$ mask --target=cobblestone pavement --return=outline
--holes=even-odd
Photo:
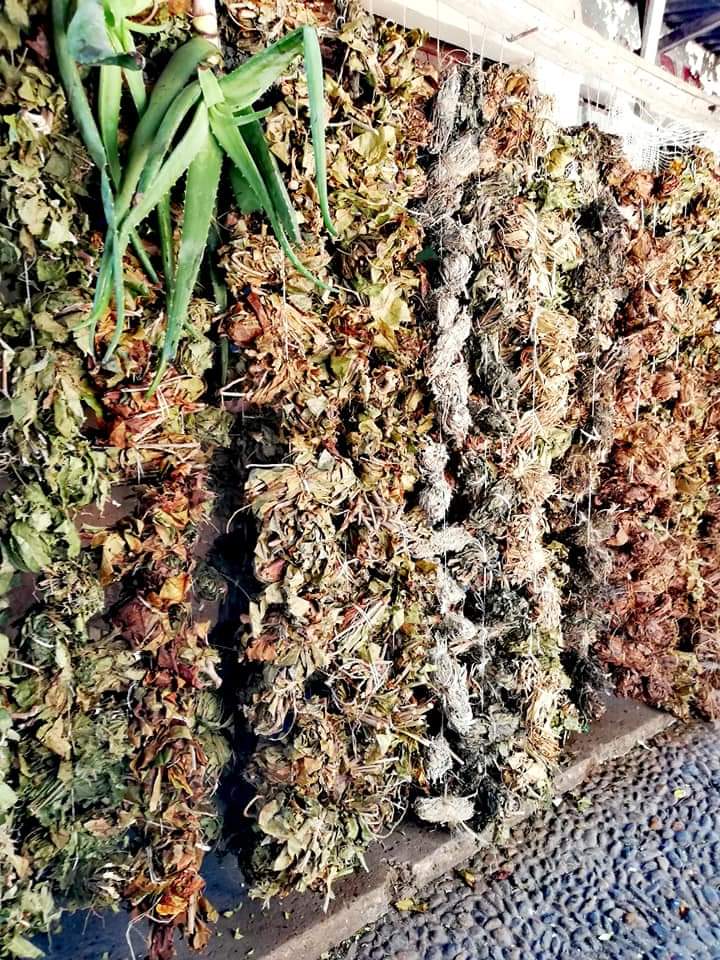
[[[653,749],[638,748],[626,758],[602,771],[579,795],[566,797],[556,808],[517,827],[505,852],[483,853],[465,867],[476,877],[474,889],[456,873],[416,897],[416,906],[427,906],[426,912],[390,914],[336,954],[337,960],[636,960],[720,960],[720,725],[696,725],[660,736]]]

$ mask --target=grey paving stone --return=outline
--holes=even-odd
[[[620,763],[600,771],[582,792],[591,805],[581,812],[574,798],[566,798],[560,806],[519,826],[506,850],[482,853],[467,865],[477,876],[476,888],[470,891],[456,875],[448,879],[441,897],[434,888],[427,913],[408,915],[393,914],[391,922],[408,942],[429,944],[416,949],[421,960],[579,960],[720,960],[720,799],[720,732],[717,726],[699,724],[662,736],[656,750],[637,750]],[[373,959],[379,946],[386,950],[383,960],[402,960],[403,954],[392,949],[387,918],[381,927],[370,928],[358,942],[357,960]],[[505,881],[491,880],[499,864],[511,873]]]

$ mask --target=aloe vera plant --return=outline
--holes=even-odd
[[[79,0],[71,17],[70,0],[53,0],[57,60],[74,114],[93,159],[100,168],[107,231],[89,323],[91,344],[96,325],[114,298],[115,328],[103,360],[111,358],[124,331],[123,258],[131,241],[138,250],[137,229],[154,210],[159,212],[168,325],[151,391],[156,388],[178,348],[209,235],[225,157],[229,162],[232,186],[242,197],[243,204],[264,212],[283,251],[298,271],[324,289],[324,285],[302,265],[291,246],[300,239],[297,217],[260,122],[266,111],[256,112],[252,105],[300,56],[304,57],[310,104],[310,120],[319,202],[324,223],[331,236],[335,234],[329,210],[326,180],[323,73],[319,42],[313,27],[299,27],[225,76],[215,76],[210,65],[219,58],[217,46],[203,36],[194,37],[174,53],[146,101],[134,76],[140,63],[131,38],[133,7],[118,0],[110,7],[101,0]],[[140,115],[123,161],[119,154],[117,130],[123,75],[127,82]],[[99,128],[95,123],[77,68],[77,60],[100,64]],[[173,260],[169,199],[172,190],[182,177],[186,177],[181,236],[176,265]],[[94,8],[94,26],[99,24],[98,7],[105,32],[98,38],[98,28],[89,29],[88,8]],[[85,24],[74,27],[82,13]]]

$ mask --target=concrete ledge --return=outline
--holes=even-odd
[[[311,894],[293,895],[263,911],[253,904],[244,907],[230,917],[221,917],[218,927],[219,936],[213,937],[205,954],[210,958],[248,958],[255,960],[316,960],[331,948],[382,916],[400,896],[412,895],[492,843],[492,828],[475,837],[462,833],[452,835],[444,831],[433,831],[410,824],[395,832],[386,842],[375,844],[367,854],[368,872],[339,881],[335,888],[336,896],[327,913],[323,913],[321,897]],[[574,790],[600,765],[623,756],[637,746],[645,743],[669,727],[675,719],[634,701],[608,698],[606,714],[586,734],[577,736],[568,749],[568,764],[557,780],[558,795]],[[534,813],[528,806],[512,817],[511,823],[516,823]],[[242,932],[242,939],[234,939],[234,930]]]

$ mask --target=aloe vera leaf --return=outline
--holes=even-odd
[[[120,67],[105,64],[99,68],[100,77],[98,103],[99,125],[111,178],[116,188],[119,184],[121,177],[121,170],[118,141],[118,125],[122,91],[122,72]],[[139,237],[133,232],[131,240],[139,260],[152,282],[158,282],[158,277]]]
[[[309,98],[311,134],[315,164],[315,173],[321,212],[325,226],[331,236],[337,236],[330,214],[327,187],[325,130],[325,106],[322,57],[316,31],[312,27],[302,27],[304,55]]]
[[[142,71],[123,70],[123,76],[139,116],[143,115],[147,106],[147,92]],[[144,268],[153,282],[158,283],[158,277],[137,235],[133,234],[132,243]],[[118,33],[118,39],[123,50],[127,52],[135,51],[135,45],[126,20],[122,19]],[[159,209],[159,219],[161,248],[164,270],[167,263],[167,231],[163,229],[165,225]],[[169,201],[166,212],[169,220]],[[141,4],[145,5],[145,0],[140,0]]]
[[[256,129],[255,138],[247,135],[248,131],[243,131],[243,135],[267,189],[275,215],[282,225],[284,232],[297,242],[300,240],[298,222],[276,165],[274,164],[258,121],[253,119],[253,111],[244,107],[235,118],[228,111],[229,106],[223,94],[221,86],[214,74],[209,71],[200,71],[199,81],[202,88],[204,100],[212,116],[222,117],[224,121],[231,122],[236,127],[249,123],[248,130]]]
[[[118,141],[118,127],[122,90],[122,72],[120,67],[108,65],[100,66],[98,106],[99,125],[111,178],[115,187],[120,186],[121,170]],[[158,283],[158,276],[139,237],[133,232],[131,240],[139,260],[152,283]],[[111,36],[112,47],[120,47],[119,37]],[[132,76],[139,76],[136,72]]]
[[[135,204],[128,212],[121,224],[121,233],[126,234],[144,220],[147,216],[170,191],[176,182],[188,168],[200,151],[204,149],[209,135],[208,110],[204,103],[197,104],[193,118],[186,132],[159,169],[152,182],[148,184],[144,193],[137,195]]]
[[[174,269],[173,234],[169,195],[159,203],[157,212],[160,244],[166,292],[169,296],[172,284]],[[143,115],[147,106],[147,95],[143,78],[141,73],[130,71],[124,71],[124,77],[126,81],[139,116]],[[123,19],[118,36],[124,50],[128,51],[135,49],[133,39],[128,28],[128,22]],[[158,282],[157,275],[150,264],[152,272],[147,273],[154,282]],[[140,0],[141,4],[145,5],[145,0]],[[137,253],[138,249],[133,241]],[[141,257],[141,261],[148,271]]]
[[[108,228],[106,233],[105,248],[99,269],[93,305],[84,326],[89,327],[89,345],[92,354],[96,324],[108,307],[112,294],[114,279],[116,292],[119,288],[114,264],[115,248],[117,243],[115,202],[110,180],[112,174],[104,140],[93,116],[75,60],[71,56],[68,48],[66,26],[69,9],[69,0],[53,0],[52,11],[55,51],[60,73],[73,114],[88,152],[100,171],[101,195]],[[106,134],[109,133],[110,114],[114,100],[117,77],[109,77],[110,87],[105,92],[106,96],[104,120]],[[138,239],[139,255],[149,276],[156,282],[157,277]],[[111,151],[113,139],[111,134],[109,141]]]
[[[204,150],[209,137],[208,112],[203,102],[197,105],[192,122],[181,140],[162,166],[153,182],[144,194],[138,197],[138,202],[128,213],[117,230],[112,256],[113,262],[121,264],[131,233],[169,193],[175,183],[188,168],[200,151]],[[105,362],[112,356],[122,334],[122,327],[117,321],[115,331],[106,353]],[[117,293],[118,285],[116,277],[115,288]],[[116,315],[119,307],[116,302]],[[122,314],[122,306],[118,310]]]
[[[189,111],[197,100],[200,93],[200,88],[198,84],[191,84],[183,89],[176,97],[168,109],[156,133],[146,159],[145,166],[140,176],[137,187],[138,193],[142,194],[148,184],[152,183],[155,178],[176,135]]]
[[[139,116],[144,113],[147,105],[147,94],[142,71],[123,70],[123,75]],[[131,52],[135,50],[135,45],[126,20],[121,20],[118,32],[118,39],[122,48],[126,52]]]
[[[220,81],[226,101],[234,112],[249,106],[283,74],[297,56],[303,53],[305,57],[310,107],[311,132],[315,159],[317,184],[321,211],[326,228],[332,236],[337,236],[329,210],[325,153],[325,108],[322,59],[316,32],[312,27],[300,27],[250,59]]]
[[[216,313],[223,314],[228,309],[228,288],[215,260],[214,254],[221,243],[221,237],[217,222],[213,219],[210,229],[206,250],[214,299],[216,304]],[[229,359],[229,342],[226,334],[220,333],[218,341],[218,378],[220,387],[224,387],[228,381]],[[231,166],[231,177],[235,168]]]
[[[112,42],[111,32],[114,25],[114,16],[102,0],[76,0],[75,11],[67,26],[67,42],[69,54],[76,62],[86,65],[113,65],[133,70],[141,70],[144,63],[142,56],[136,51],[129,52],[119,51]]]
[[[53,0],[52,8],[53,31],[55,51],[59,70],[70,106],[86,147],[91,157],[100,170],[104,169],[107,163],[103,143],[82,84],[77,64],[69,53],[66,26],[69,9],[69,0]]]
[[[100,264],[92,307],[86,323],[89,328],[89,339],[90,353],[94,356],[94,339],[97,323],[107,309],[111,300],[115,275],[115,252],[118,241],[117,230],[117,223],[108,173],[105,166],[101,171],[101,194],[106,217],[108,223],[105,240],[105,246]]]
[[[73,114],[88,152],[100,171],[103,208],[108,226],[105,249],[100,265],[93,306],[85,324],[90,328],[89,333],[91,351],[97,322],[107,308],[112,294],[113,267],[111,258],[116,238],[115,233],[116,226],[115,205],[111,186],[105,147],[82,84],[77,64],[71,56],[68,48],[66,26],[69,9],[69,0],[53,0],[52,9],[54,42],[58,67]]]
[[[199,64],[208,56],[217,53],[217,49],[201,37],[196,37],[187,42],[174,53],[154,87],[146,109],[137,126],[129,147],[123,180],[123,185],[117,200],[118,216],[125,216],[131,204],[136,187],[143,170],[156,133],[168,109],[175,98],[183,89],[194,74]]]
[[[100,131],[110,173],[113,183],[118,186],[121,176],[121,170],[118,140],[119,118],[122,90],[122,71],[120,67],[114,66],[101,66],[99,72],[98,112]]]
[[[229,115],[233,117],[235,125],[239,127],[247,125],[266,117],[272,112],[272,108],[267,108],[257,111],[252,111],[248,109],[244,109],[235,114],[229,113]]]
[[[325,292],[330,289],[327,285],[304,266],[295,253],[281,225],[278,221],[273,229],[277,239],[286,257],[300,274],[315,284],[321,290]]]
[[[174,282],[174,257],[173,230],[169,192],[159,202],[157,208],[158,227],[164,278],[166,295],[169,299],[171,295]],[[140,188],[142,190],[142,177]]]
[[[188,308],[197,279],[207,242],[215,207],[216,198],[222,167],[223,153],[214,137],[210,133],[188,169],[185,194],[183,225],[173,292],[169,303],[166,335],[155,376],[148,392],[152,394],[160,382],[169,362],[174,358],[184,329]]]
[[[219,81],[224,95],[233,112],[249,106],[288,70],[293,61],[302,53],[303,47],[302,28],[298,28],[264,50],[257,53]]]
[[[300,234],[298,220],[276,160],[268,148],[263,130],[259,122],[255,121],[243,127],[241,134],[247,145],[258,169],[266,185],[276,213],[289,240],[294,243],[300,243]]]
[[[222,147],[245,179],[250,188],[257,197],[286,256],[298,271],[322,289],[327,290],[327,286],[304,267],[295,254],[276,214],[267,188],[246,143],[233,123],[213,108],[210,112],[210,127]]]
[[[123,259],[124,248],[121,248],[118,235],[113,246],[112,253],[113,292],[115,304],[115,328],[111,342],[106,351],[103,362],[107,361],[113,354],[122,335],[125,325],[124,321],[125,295],[124,282]]]
[[[130,241],[137,257],[143,269],[152,283],[158,283],[159,279],[158,275],[150,259],[141,239],[134,229],[130,234]]]
[[[100,262],[92,308],[86,321],[82,326],[89,326],[89,338],[90,354],[94,355],[94,336],[97,323],[108,307],[112,294],[112,287],[114,272],[113,263],[114,249],[117,242],[117,225],[113,201],[112,190],[106,164],[100,171],[100,183],[103,206],[108,224],[106,234],[104,251]]]
[[[175,271],[174,256],[173,231],[169,194],[166,194],[160,201],[157,208],[158,224],[166,294],[168,298],[172,295]]]
[[[174,356],[180,332],[180,325],[184,322],[207,242],[213,216],[222,167],[223,153],[214,137],[209,134],[204,145],[189,168],[186,183],[183,226],[177,264],[175,288],[168,310],[168,336],[163,353],[168,357]]]
[[[72,327],[75,332],[87,328],[92,328],[90,334],[92,339],[97,321],[108,307],[112,294],[112,263],[111,258],[112,240],[107,238],[99,266],[91,310],[86,319]]]
[[[147,102],[147,94],[143,78],[141,72],[123,70],[123,75],[138,113],[141,117],[146,108]]]
[[[230,168],[229,176],[231,185],[239,211],[244,214],[247,214],[262,210],[262,204],[237,167],[233,164]]]
[[[225,98],[217,78],[211,70],[200,70],[198,73],[198,79],[202,92],[203,98],[208,109],[217,106],[225,104]]]
[[[147,35],[151,35],[161,33],[167,29],[167,24],[152,25],[139,23],[133,21],[129,21],[129,28],[132,32]]]
[[[219,248],[221,241],[221,236],[215,219],[213,219],[210,228],[206,247],[207,251],[214,299],[216,304],[217,312],[223,313],[227,310],[228,298],[228,292],[226,284],[223,281],[212,255]]]

